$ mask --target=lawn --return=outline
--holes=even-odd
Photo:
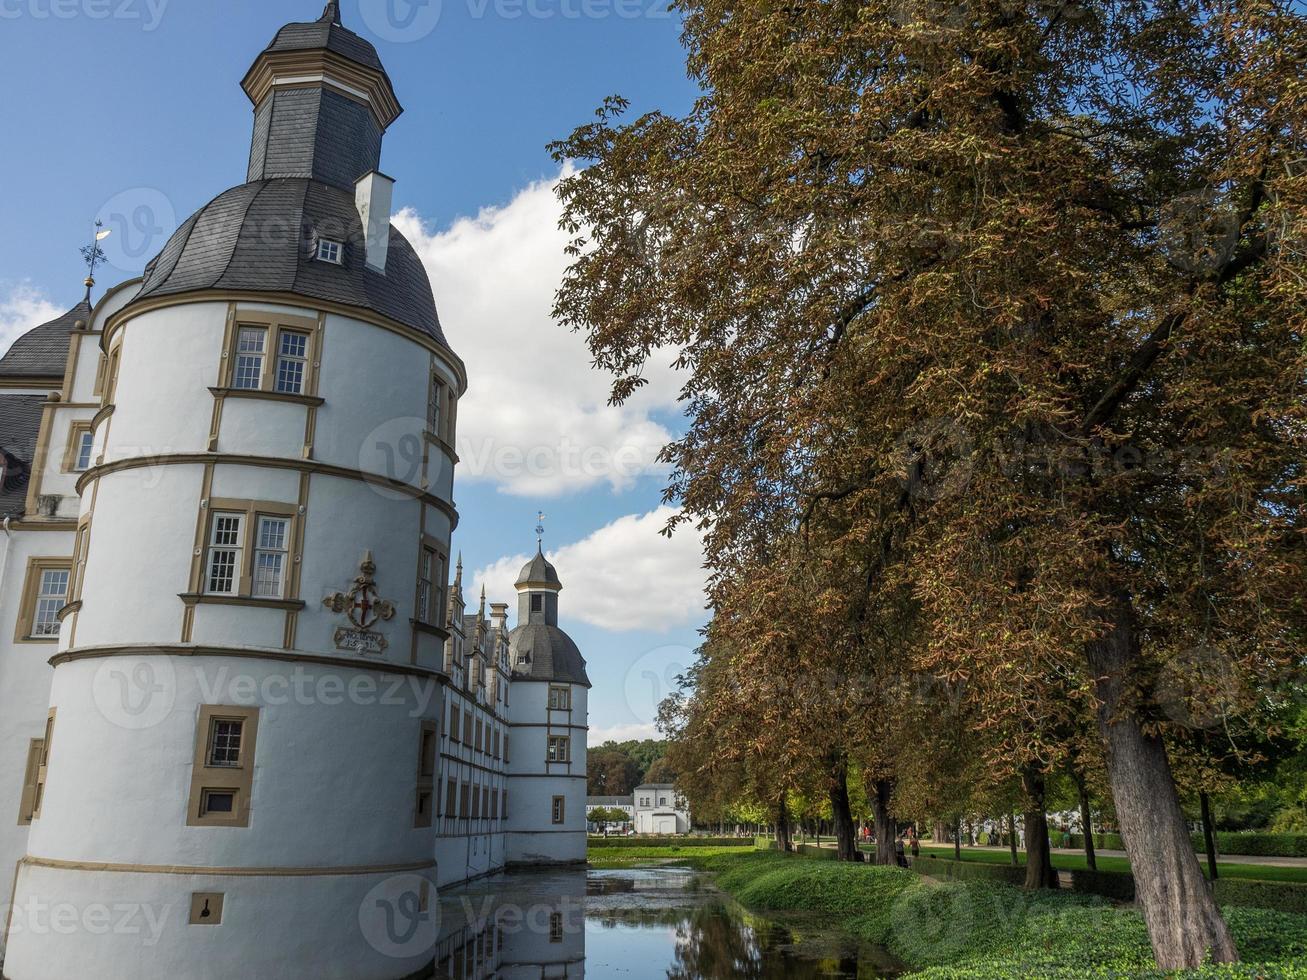
[[[997,881],[933,882],[901,869],[820,861],[772,852],[736,853],[705,856],[695,864],[713,874],[717,885],[754,910],[807,910],[825,913],[861,939],[885,947],[923,980],[1006,980],[1034,976],[1070,980],[1083,977],[1158,978],[1142,919],[1135,909],[1090,896],[1061,892],[1028,893]],[[1253,908],[1228,907],[1225,912],[1245,960],[1243,964],[1173,975],[1186,977],[1307,978],[1307,917]]]
[[[1218,871],[1223,876],[1271,881],[1307,882],[1307,868],[1254,864],[1243,864],[1218,861]],[[1010,852],[970,848],[964,846],[961,850],[963,860],[997,864],[1009,864],[1011,859]],[[1053,853],[1053,863],[1056,868],[1063,870],[1085,869],[1088,865],[1083,854],[1075,855]],[[1126,857],[1100,856],[1096,859],[1099,871],[1127,872],[1130,868]],[[953,846],[923,846],[920,851],[951,860],[954,856]],[[1200,857],[1200,863],[1205,874],[1207,869],[1205,858]],[[1018,852],[1018,862],[1024,865],[1024,853]]]
[[[655,845],[632,847],[593,847],[588,850],[587,860],[590,867],[602,869],[621,868],[673,861],[697,867],[703,866],[701,859],[726,854],[753,854],[752,848],[736,846],[685,846]]]

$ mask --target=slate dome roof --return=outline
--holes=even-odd
[[[322,17],[318,21],[290,23],[281,28],[264,53],[305,50],[328,50],[363,65],[384,72],[382,63],[374,46],[363,38],[342,26],[338,2],[327,3]]]
[[[519,587],[527,585],[545,585],[554,586],[561,590],[561,583],[553,565],[544,558],[542,551],[538,550],[537,555],[524,565],[515,583]]]
[[[225,191],[185,221],[145,270],[143,282],[131,305],[152,298],[211,289],[292,294],[374,311],[427,334],[446,346],[427,273],[408,240],[392,225],[385,275],[368,268],[365,261],[364,234],[352,191],[307,178],[285,177],[253,181]],[[316,260],[317,244],[320,237],[345,243],[342,265]]]
[[[573,683],[590,687],[584,659],[574,641],[559,627],[541,623],[529,623],[517,626],[509,635],[511,665],[514,678],[531,680]]]

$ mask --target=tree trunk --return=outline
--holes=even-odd
[[[962,819],[960,814],[955,818],[953,832],[955,860],[961,861],[961,831]]]
[[[1045,802],[1045,782],[1043,773],[1036,768],[1028,765],[1022,769],[1022,781],[1026,797],[1025,821],[1026,865],[1025,886],[1026,890],[1055,889],[1060,886],[1056,870],[1052,866]]]
[[[933,842],[937,844],[944,844],[948,842],[947,832],[943,821],[936,820],[933,825],[932,836]]]
[[[875,864],[895,867],[897,861],[895,843],[897,836],[897,824],[891,812],[890,807],[893,785],[890,780],[876,780],[872,802],[875,825],[876,841],[876,849]]]
[[[1165,970],[1195,969],[1209,956],[1217,963],[1238,961],[1237,947],[1202,874],[1179,803],[1164,743],[1158,735],[1146,733],[1135,713],[1124,703],[1126,689],[1132,684],[1131,670],[1138,657],[1133,610],[1128,596],[1117,599],[1107,634],[1086,646],[1089,665],[1097,679],[1098,725],[1106,746],[1106,764],[1119,826],[1136,884],[1136,898],[1146,923],[1158,968]]]
[[[1200,806],[1205,848],[1208,863],[1210,880],[1215,881],[1218,877],[1217,859],[1210,804],[1210,798],[1206,791],[1201,791],[1200,796]]]
[[[1008,816],[1009,828],[1009,843],[1011,859],[1011,864],[1017,867],[1019,863],[1017,839],[1016,816],[1014,812],[1010,812]]]
[[[1079,800],[1079,805],[1087,867],[1091,870],[1097,871],[1095,848],[1093,838],[1093,830],[1090,807],[1090,801],[1084,776],[1076,770],[1073,775],[1077,788]]]
[[[789,815],[783,794],[778,801],[775,828],[775,837],[779,850],[783,852],[790,852],[792,848]]]
[[[832,822],[836,843],[837,861],[855,861],[860,859],[860,855],[856,848],[856,841],[847,784],[847,761],[842,755],[831,759],[829,794],[832,812]]]

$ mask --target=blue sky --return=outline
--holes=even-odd
[[[640,734],[671,677],[687,664],[703,616],[697,539],[683,534],[669,543],[655,533],[669,512],[659,507],[664,475],[653,457],[681,424],[669,354],[652,373],[654,382],[635,404],[617,410],[605,405],[607,380],[591,372],[583,342],[549,319],[550,298],[565,264],[551,184],[560,174],[544,145],[588,121],[603,97],[617,92],[631,100],[633,114],[654,108],[684,113],[697,92],[685,76],[678,22],[661,0],[424,0],[343,0],[344,23],[376,44],[406,111],[386,135],[382,168],[396,178],[396,222],[414,242],[430,271],[446,335],[469,366],[473,385],[459,412],[461,468],[455,496],[463,519],[454,543],[465,555],[468,579],[490,583],[491,599],[510,600],[512,573],[533,547],[536,511],[548,514],[546,540],[564,582],[560,616],[590,662],[592,724],[600,736]],[[0,344],[77,301],[84,271],[78,251],[98,215],[116,232],[105,244],[112,266],[98,278],[102,287],[138,272],[178,224],[217,193],[244,180],[252,113],[238,81],[283,22],[318,18],[319,0],[0,0],[0,128],[6,144],[0,160]]]

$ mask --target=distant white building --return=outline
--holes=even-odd
[[[634,822],[634,798],[630,795],[623,796],[587,796],[585,808],[587,827],[592,833],[603,829],[604,824],[594,821],[591,815],[596,809],[621,810],[629,817],[632,826]],[[609,824],[609,829],[615,829],[616,824]]]
[[[670,783],[643,784],[635,788],[633,795],[634,804],[633,811],[636,834],[686,834],[691,830],[691,818],[687,803]]]

